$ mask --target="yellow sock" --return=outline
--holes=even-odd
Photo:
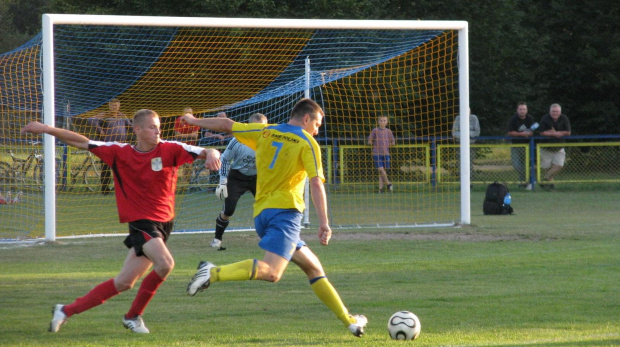
[[[344,305],[335,289],[326,277],[319,277],[310,281],[313,290],[315,294],[331,311],[335,313],[338,319],[341,320],[346,327],[355,322],[355,319],[349,314],[347,309]]]
[[[257,259],[249,259],[239,262],[222,266],[217,266],[211,269],[211,282],[224,281],[239,281],[252,280],[256,279],[257,273]]]

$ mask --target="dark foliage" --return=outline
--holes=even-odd
[[[425,20],[465,20],[469,22],[470,66],[470,100],[472,112],[479,116],[483,135],[500,135],[504,133],[507,120],[515,112],[517,101],[528,101],[531,114],[538,120],[547,112],[550,103],[559,103],[571,120],[574,134],[620,134],[620,83],[618,71],[620,62],[620,1],[509,0],[449,1],[422,0],[418,1],[390,0],[322,0],[307,2],[288,0],[139,0],[5,0],[0,6],[0,52],[8,52],[39,32],[41,14],[46,12],[63,13],[180,16],[306,18]]]

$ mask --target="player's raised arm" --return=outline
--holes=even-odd
[[[182,121],[190,125],[197,126],[207,129],[219,132],[232,133],[232,128],[234,121],[230,119],[226,118],[215,117],[209,118],[195,118],[192,114],[187,113],[182,116]]]
[[[41,134],[45,133],[55,137],[64,143],[71,146],[81,149],[88,149],[89,139],[83,135],[64,129],[58,128],[44,124],[34,121],[29,123],[20,130],[22,134],[28,133],[35,134]]]

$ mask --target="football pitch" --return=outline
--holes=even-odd
[[[151,333],[147,335],[133,334],[122,326],[122,316],[127,312],[139,285],[86,312],[74,316],[55,334],[47,332],[53,304],[70,303],[96,285],[116,275],[127,252],[122,243],[123,237],[59,239],[55,244],[20,244],[0,245],[0,346],[401,346],[405,344],[421,346],[620,346],[620,191],[512,191],[515,216],[482,216],[483,191],[472,194],[472,225],[464,227],[399,229],[336,229],[329,247],[319,246],[314,230],[305,230],[302,236],[322,261],[328,276],[352,314],[365,314],[370,321],[362,338],[355,338],[314,295],[303,272],[292,263],[280,282],[219,282],[193,297],[185,295],[186,286],[201,259],[220,265],[262,256],[253,232],[233,232],[224,235],[226,251],[215,251],[208,246],[213,234],[173,234],[168,243],[176,261],[175,268],[145,311],[143,318]],[[398,310],[408,310],[418,314],[422,327],[420,338],[412,342],[391,341],[386,328],[388,318]]]

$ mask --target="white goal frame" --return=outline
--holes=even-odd
[[[388,30],[458,30],[458,51],[460,126],[462,136],[460,138],[461,224],[471,224],[470,197],[470,174],[469,165],[470,161],[469,126],[469,83],[468,22],[464,21],[378,20],[343,20],[297,19],[239,18],[179,17],[93,15],[52,14],[44,14],[42,18],[43,102],[44,123],[51,126],[55,125],[54,46],[54,25],[64,24],[87,25],[146,26],[205,27],[268,28],[325,29],[365,29]],[[55,165],[48,165],[55,162],[54,137],[46,134],[43,138],[45,165],[45,241],[56,241],[56,220]]]

